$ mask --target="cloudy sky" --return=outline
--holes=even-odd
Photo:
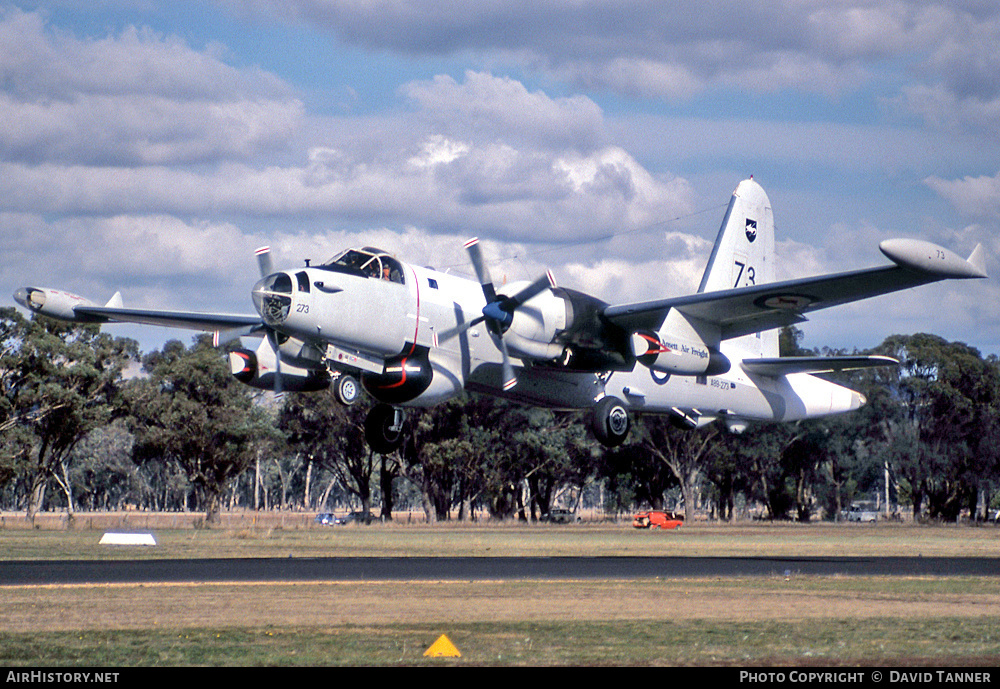
[[[348,245],[377,245],[417,263],[471,275],[461,247],[467,237],[481,236],[497,279],[532,278],[547,266],[561,283],[617,304],[694,291],[734,186],[752,174],[771,197],[778,233],[779,279],[883,264],[877,243],[891,237],[913,237],[943,244],[965,256],[981,241],[995,275],[1000,246],[1000,8],[994,0],[787,0],[774,2],[626,0],[499,0],[495,2],[352,0],[74,0],[0,3],[0,285],[9,294],[22,285],[63,287],[102,302],[120,288],[128,306],[253,312],[248,291],[258,275],[252,250],[269,243],[278,265],[324,260]],[[806,347],[872,348],[892,333],[932,332],[1000,355],[997,280],[931,286],[822,313],[803,326]],[[147,350],[178,334],[154,328],[139,337]]]

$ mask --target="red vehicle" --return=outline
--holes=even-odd
[[[660,529],[677,529],[683,522],[683,517],[672,512],[656,511],[648,511],[636,514],[633,521],[633,526],[640,529],[644,528],[649,529],[655,528]]]

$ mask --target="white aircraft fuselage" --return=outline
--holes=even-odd
[[[400,262],[402,281],[385,280],[312,267],[287,273],[305,275],[303,280],[288,280],[292,287],[286,318],[268,324],[301,342],[326,351],[330,361],[348,368],[362,368],[361,358],[376,360],[377,373],[384,373],[378,358],[404,357],[410,344],[425,349],[432,374],[428,382],[415,375],[378,384],[376,375],[368,375],[366,389],[377,399],[405,406],[432,406],[467,389],[490,393],[501,393],[501,353],[485,323],[478,324],[449,339],[439,337],[481,314],[486,302],[481,287],[475,281]],[[517,385],[502,395],[518,402],[566,410],[591,408],[604,394],[618,397],[637,413],[686,413],[702,422],[721,416],[737,422],[753,419],[787,421],[855,410],[865,402],[860,394],[810,374],[796,373],[775,377],[752,375],[739,366],[744,358],[759,358],[765,353],[762,338],[754,336],[722,343],[721,351],[734,365],[727,372],[716,375],[677,375],[648,368],[633,361],[629,371],[579,371],[561,363],[562,348],[542,363],[532,363],[517,369]],[[545,321],[554,309],[534,308],[532,300],[526,303],[525,322],[532,334],[541,335],[556,327]],[[507,291],[512,294],[527,283],[512,283]],[[298,352],[282,353],[290,362]],[[417,366],[410,363],[411,373],[418,374]],[[299,290],[299,285],[310,285],[308,291]]]

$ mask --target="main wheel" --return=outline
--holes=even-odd
[[[390,454],[401,447],[404,439],[404,427],[403,423],[396,424],[396,410],[388,404],[378,404],[368,414],[364,423],[366,440],[369,446],[375,453],[384,455]]]
[[[621,445],[627,437],[630,429],[630,421],[627,409],[620,399],[610,396],[605,396],[594,407],[591,418],[591,428],[597,440],[607,447],[615,447]]]

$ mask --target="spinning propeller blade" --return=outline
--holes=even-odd
[[[486,304],[483,310],[483,316],[463,324],[442,334],[441,339],[449,339],[485,320],[489,329],[497,337],[502,358],[502,386],[505,391],[516,387],[517,381],[503,334],[513,321],[514,312],[525,303],[545,290],[557,286],[550,271],[512,296],[497,296],[489,270],[483,258],[478,238],[471,238],[464,245],[468,252],[475,271],[484,293]]]
[[[509,391],[517,385],[517,379],[512,366],[506,343],[501,336],[499,342],[502,355],[502,390]]]
[[[271,250],[269,246],[259,247],[255,252],[259,265],[261,277],[266,277],[274,272],[270,252]]]
[[[278,342],[277,333],[272,329],[266,327],[266,336],[274,353],[275,359],[274,394],[276,399],[279,400],[283,398],[280,347]],[[265,277],[274,273],[271,255],[271,250],[269,246],[264,246],[259,248],[255,251],[260,271],[261,277]]]
[[[496,295],[489,270],[483,259],[478,238],[472,238],[465,243],[465,247],[469,253],[474,269],[482,287],[488,304],[496,300]]]

